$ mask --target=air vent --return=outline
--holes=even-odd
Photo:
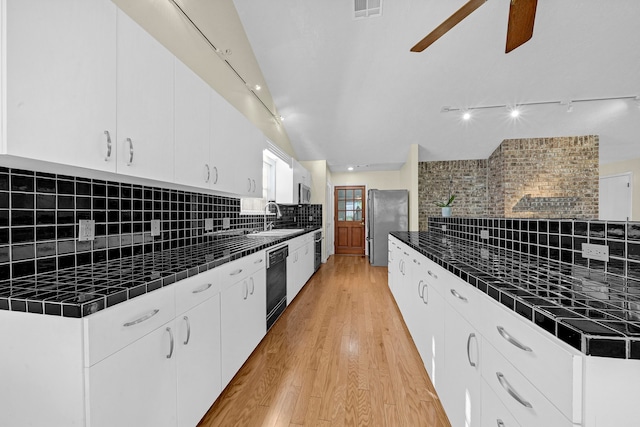
[[[382,5],[381,7],[382,0],[354,0],[354,19],[361,19],[376,16],[380,16],[382,12]]]

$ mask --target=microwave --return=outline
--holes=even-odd
[[[311,188],[301,183],[298,186],[298,203],[301,204],[310,204],[311,196]]]

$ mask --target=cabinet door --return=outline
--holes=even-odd
[[[237,194],[247,197],[262,198],[262,182],[263,160],[264,138],[262,132],[254,126],[251,122],[238,112],[237,122],[237,127],[234,133],[237,143],[237,149],[242,150],[238,157],[241,161],[236,170],[236,182]]]
[[[234,137],[234,120],[237,120],[237,112],[234,107],[230,104],[215,91],[213,89],[210,93],[210,146],[211,188],[221,191],[235,193],[236,173],[235,169],[242,162],[242,150],[238,147],[239,143]]]
[[[414,275],[414,284],[417,283],[414,299],[417,303],[416,312],[416,322],[418,329],[415,334],[412,334],[416,346],[420,354],[426,369],[434,386],[439,387],[441,378],[444,373],[445,357],[445,337],[444,324],[446,303],[444,299],[424,277],[421,280],[419,275]]]
[[[184,64],[176,58],[175,63],[175,130],[174,153],[175,183],[184,184],[204,188],[208,188],[214,176],[209,160],[210,127],[211,111],[210,98],[212,89],[197,75]]]
[[[299,249],[289,253],[287,259],[287,306],[291,303],[297,294],[300,279],[300,269],[299,271],[300,263],[298,262],[299,256]]]
[[[28,0],[6,0],[6,140],[3,147],[8,154],[58,163],[114,172],[116,153],[116,6],[109,0],[68,0],[50,1]],[[113,143],[109,157],[108,141],[109,137]]]
[[[118,10],[117,35],[117,113],[118,173],[166,181],[173,180],[174,102],[174,59],[170,52],[123,12]]]
[[[438,393],[441,398],[444,407],[453,427],[480,427],[481,402],[480,347],[481,343],[480,334],[456,311],[447,304],[445,311],[445,372],[439,383]]]
[[[177,353],[177,415],[179,427],[190,427],[195,426],[208,410],[221,392],[220,341],[220,296],[216,295],[176,318],[176,328],[178,332],[176,337]]]
[[[223,291],[221,295],[221,312],[222,388],[226,386],[246,360],[266,333],[266,281],[265,270],[261,269],[253,275],[240,281]]]
[[[177,338],[173,321],[159,328],[88,369],[88,382],[89,426],[94,427],[133,426],[176,426],[176,367],[175,362]]]

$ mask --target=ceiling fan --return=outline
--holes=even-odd
[[[510,52],[532,38],[537,4],[537,0],[511,0],[509,14],[505,54]],[[421,52],[433,43],[487,1],[488,0],[470,0],[459,9],[414,46],[410,50],[413,52]]]

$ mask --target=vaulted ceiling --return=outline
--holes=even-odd
[[[640,157],[640,102],[632,98],[640,94],[640,2],[636,0],[539,0],[532,40],[508,54],[504,53],[510,0],[490,0],[420,54],[408,51],[412,46],[464,4],[467,0],[382,0],[382,15],[354,20],[354,0],[233,0],[278,114],[284,117],[282,124],[299,160],[326,159],[332,171],[343,171],[348,166],[359,166],[361,170],[397,169],[406,161],[410,144],[419,144],[421,161],[487,158],[503,139],[592,134],[600,135],[602,163]],[[505,108],[472,109],[478,107],[540,103],[522,106],[522,114],[514,120]],[[472,118],[464,122],[459,111],[442,112],[444,106],[462,110],[471,108]],[[625,99],[586,101],[581,100],[620,97]],[[567,102],[573,101],[570,113]]]

